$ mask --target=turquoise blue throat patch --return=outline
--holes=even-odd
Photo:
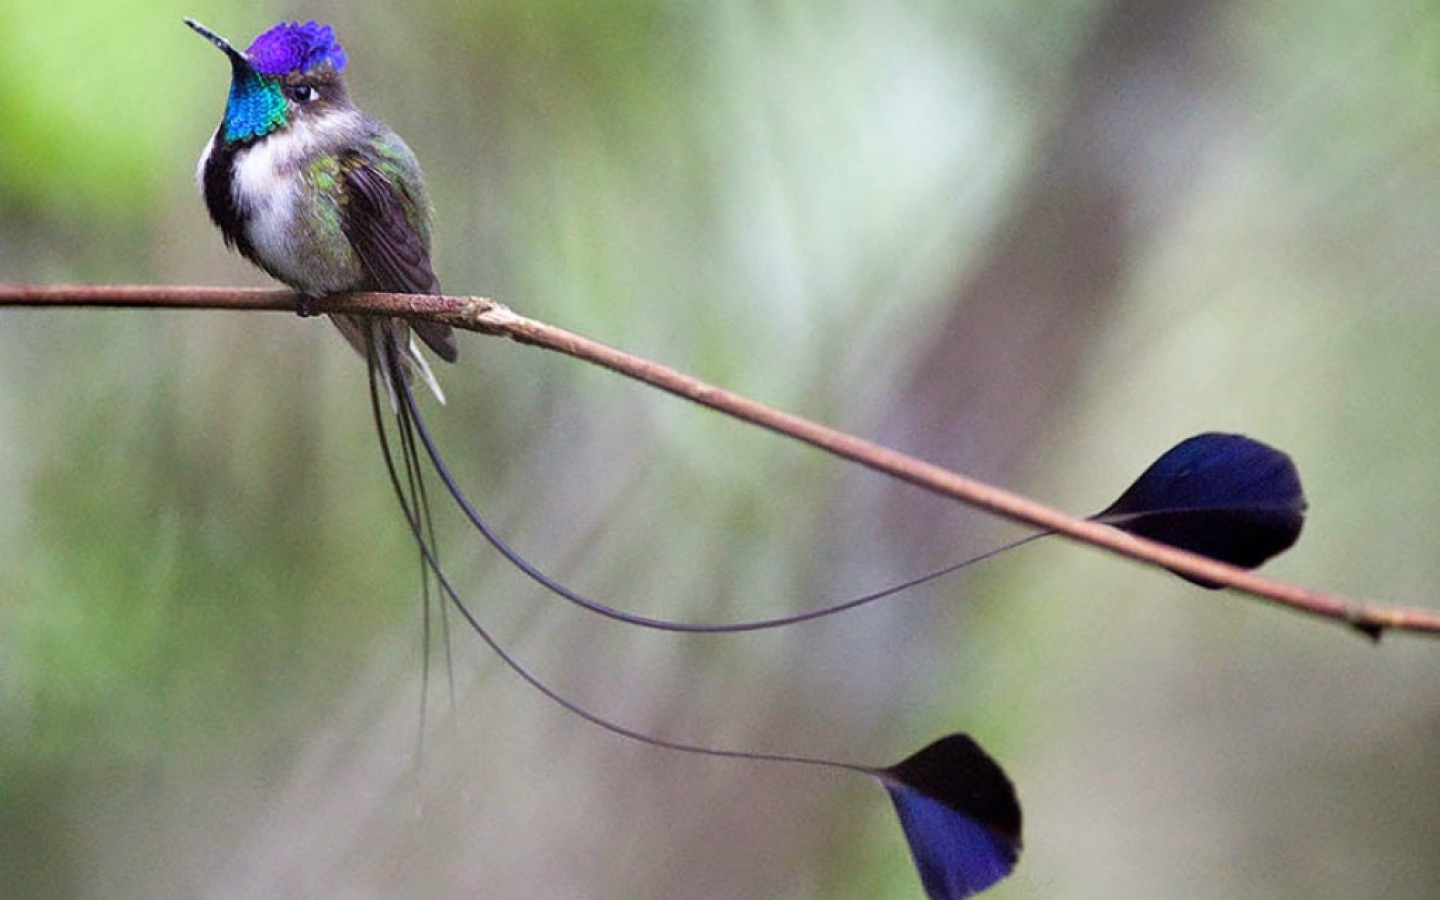
[[[260,138],[285,125],[287,107],[279,83],[254,71],[242,71],[238,66],[233,75],[225,116],[225,140],[232,142]]]

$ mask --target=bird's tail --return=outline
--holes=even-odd
[[[394,379],[397,375],[412,384],[417,375],[441,403],[445,403],[445,396],[409,324],[401,318],[374,318],[350,315],[331,315],[331,319],[344,337],[366,360],[377,360],[380,374],[390,397],[392,409],[399,408]],[[391,358],[399,360],[399,373],[392,372]],[[393,344],[397,352],[393,356],[386,351],[385,344]],[[379,345],[371,349],[372,337]]]

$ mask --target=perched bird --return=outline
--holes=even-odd
[[[441,288],[430,262],[430,206],[422,175],[412,152],[398,135],[354,106],[342,78],[347,58],[331,27],[312,22],[278,24],[258,36],[244,52],[188,17],[184,22],[225,53],[231,64],[232,80],[222,120],[200,157],[196,177],[210,215],[230,247],[304,296],[299,312],[308,313],[308,300],[335,293],[356,291],[437,294]],[[442,359],[453,362],[458,354],[452,329],[439,323],[335,315],[332,319],[353,346],[376,365],[394,400],[394,378],[420,376],[443,401],[439,386],[412,335],[417,335]]]
[[[185,22],[230,57],[233,80],[222,121],[201,156],[197,176],[209,212],[230,247],[310,300],[332,293],[371,290],[402,293],[440,293],[429,259],[429,206],[419,167],[404,141],[351,103],[341,76],[347,60],[330,27],[311,22],[278,24],[260,35],[243,53],[192,19]],[[1020,851],[1020,808],[1008,778],[971,738],[950,734],[892,768],[878,768],[819,757],[718,749],[655,737],[597,715],[550,688],[500,645],[463,601],[439,563],[423,465],[426,457],[449,496],[489,543],[540,585],[583,607],[632,624],[675,631],[713,632],[785,626],[871,601],[895,591],[885,591],[820,612],[727,626],[692,625],[636,616],[590,600],[549,577],[505,544],[474,508],[440,456],[409,386],[417,375],[440,397],[440,388],[414,339],[416,335],[444,360],[455,361],[457,351],[451,328],[437,323],[338,315],[331,318],[371,365],[371,403],[390,481],[420,552],[425,594],[446,601],[513,672],[552,702],[616,736],[675,752],[851,772],[876,779],[889,791],[928,897],[938,900],[962,900],[1010,875]],[[389,390],[394,424],[385,425],[376,374]]]

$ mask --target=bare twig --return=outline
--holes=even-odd
[[[504,305],[483,297],[386,294],[354,294],[326,297],[313,303],[314,311],[419,317],[552,350],[605,368],[736,418],[803,442],[831,454],[989,512],[1136,560],[1230,587],[1238,591],[1302,612],[1338,622],[1376,639],[1387,629],[1440,636],[1440,612],[1420,608],[1391,606],[1350,599],[1269,578],[1072,515],[1011,492],[922,461],[849,434],[780,411],[673,370],[581,336],[517,314]],[[296,296],[289,291],[133,285],[101,286],[0,284],[0,306],[189,308],[247,310],[295,310]]]

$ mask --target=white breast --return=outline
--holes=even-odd
[[[360,121],[356,112],[334,112],[321,124],[303,118],[236,155],[234,174],[234,197],[247,219],[247,238],[268,267],[290,284],[309,293],[322,294],[339,288],[335,285],[316,282],[317,277],[326,282],[323,270],[316,270],[316,248],[303,246],[304,240],[313,239],[314,228],[295,220],[300,207],[299,192],[305,188],[304,171],[319,155],[334,150],[328,145],[335,135],[344,133]],[[336,121],[340,117],[354,119],[356,123]]]

